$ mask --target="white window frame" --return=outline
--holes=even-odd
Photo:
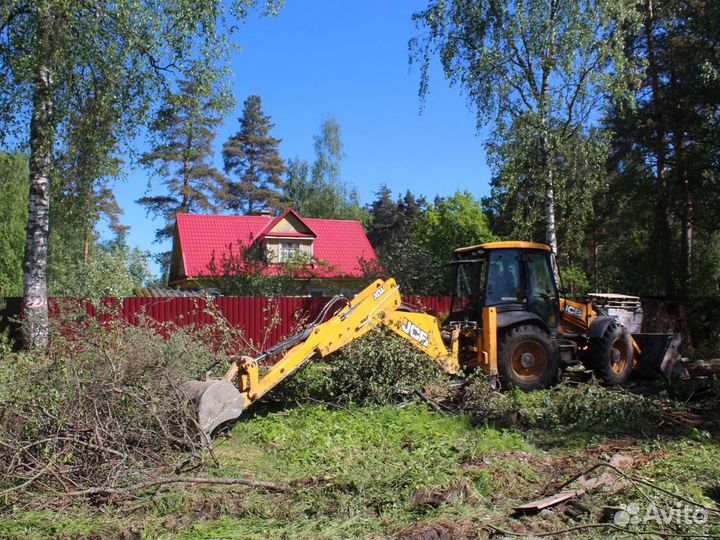
[[[301,253],[301,243],[297,241],[283,240],[279,241],[278,254],[278,262],[283,263],[288,262],[292,257],[296,256]]]

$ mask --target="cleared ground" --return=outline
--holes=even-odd
[[[593,384],[566,383],[549,391],[488,397],[497,400],[504,414],[489,419],[480,414],[440,412],[423,402],[373,407],[339,406],[313,402],[259,409],[239,423],[215,450],[221,465],[208,473],[220,477],[250,478],[275,482],[291,489],[283,493],[241,486],[184,485],[155,488],[138,498],[94,505],[92,500],[67,508],[5,508],[0,518],[0,538],[401,538],[405,539],[502,538],[506,531],[533,537],[571,528],[557,538],[662,538],[671,535],[707,535],[720,538],[720,431],[718,423],[718,378],[698,398],[693,390],[664,387],[634,388],[635,393],[608,390]],[[618,469],[598,468],[565,488],[586,492],[542,511],[518,514],[514,507],[561,491],[568,480],[611,458]],[[615,515],[625,507],[646,523],[625,522]],[[675,509],[707,520],[699,525],[669,511]],[[645,519],[648,515],[671,516],[668,523]],[[638,535],[634,532],[658,532],[662,535]],[[593,483],[604,472],[608,474],[593,488]]]

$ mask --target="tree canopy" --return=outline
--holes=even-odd
[[[285,191],[291,205],[302,215],[309,217],[332,219],[351,219],[363,222],[367,221],[367,213],[361,209],[357,190],[343,180],[341,170],[342,160],[344,156],[340,125],[336,120],[329,118],[322,122],[319,133],[314,136],[315,161],[311,164],[298,158],[290,161],[286,178]]]
[[[5,296],[20,296],[22,292],[22,256],[26,239],[26,235],[28,204],[28,164],[25,155],[0,153],[0,191],[2,195],[0,199],[0,252],[0,287]]]

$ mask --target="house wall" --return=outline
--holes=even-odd
[[[182,279],[186,276],[184,268],[180,246],[179,234],[176,227],[173,239],[172,258],[170,272],[169,281],[172,282],[178,279]]]

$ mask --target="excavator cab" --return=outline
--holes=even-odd
[[[514,324],[526,318],[540,323],[551,332],[558,328],[560,316],[560,307],[558,289],[552,268],[551,254],[547,246],[523,242],[497,242],[455,249],[455,259],[451,264],[455,270],[455,278],[450,315],[446,322],[481,322],[484,308],[495,307],[502,323]]]

